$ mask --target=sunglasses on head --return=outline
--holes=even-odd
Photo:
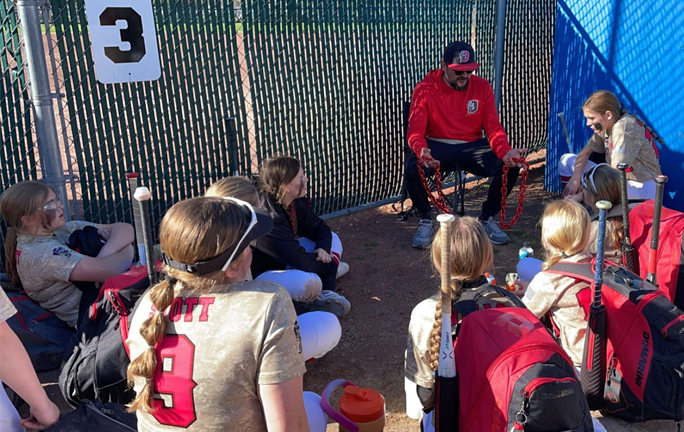
[[[599,166],[610,166],[606,163],[602,163],[594,166],[589,171],[585,172],[581,179],[581,186],[586,190],[593,196],[598,200],[599,199],[597,190],[596,185],[594,179],[594,175]]]
[[[226,250],[218,255],[207,260],[198,262],[194,264],[188,264],[180,263],[164,256],[164,262],[171,267],[182,271],[201,275],[212,273],[219,270],[225,272],[232,262],[234,258],[244,251],[250,244],[244,244],[250,232],[257,223],[257,215],[252,206],[247,202],[231,197],[224,197],[223,199],[234,202],[239,205],[245,211],[246,217],[248,215],[250,221],[239,241],[233,247]]]

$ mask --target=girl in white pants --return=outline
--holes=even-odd
[[[341,337],[341,328],[338,318],[332,313],[322,311],[306,312],[298,316],[304,359],[308,360],[321,358],[338,344]],[[294,301],[309,302],[318,297],[321,292],[322,286],[321,279],[316,274],[293,270],[269,271],[258,276],[255,280],[263,280],[277,283],[286,289]],[[242,177],[230,177],[219,180],[206,191],[205,196],[232,197],[240,199],[249,203],[255,207],[260,207],[261,199],[257,190],[249,179]],[[342,245],[337,235],[333,232],[332,252],[342,253]],[[301,237],[298,242],[308,251],[312,251],[315,246],[312,241]]]
[[[592,152],[605,153],[607,163],[616,169],[619,163],[626,163],[630,165],[627,171],[628,199],[653,199],[655,195],[655,178],[662,173],[659,162],[659,152],[656,142],[663,144],[662,140],[636,116],[622,109],[616,96],[609,91],[599,90],[590,95],[582,106],[587,125],[595,133],[578,155],[566,154],[561,157],[559,169],[564,188],[564,196],[574,195],[580,192],[580,181],[584,173],[595,165],[589,159]]]

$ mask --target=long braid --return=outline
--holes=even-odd
[[[430,345],[428,355],[430,363],[430,367],[433,372],[437,371],[439,360],[439,354],[441,342],[442,314],[442,296],[440,295],[437,302],[433,326],[430,336]],[[460,298],[461,294],[461,284],[457,279],[452,279],[450,287],[451,291],[452,304]],[[445,324],[451,326],[451,323]]]
[[[664,140],[654,131],[648,126],[646,125],[644,121],[639,118],[636,114],[633,114],[624,109],[621,109],[620,114],[620,116],[630,115],[634,117],[636,121],[640,126],[644,127],[644,129],[648,131],[650,135],[662,145],[664,144]]]
[[[135,399],[128,407],[129,413],[137,410],[154,411],[152,406],[154,391],[154,378],[157,368],[157,355],[155,347],[157,343],[161,342],[166,332],[168,319],[163,312],[172,304],[175,297],[174,286],[181,281],[172,282],[166,279],[151,289],[150,297],[157,311],[144,321],[140,330],[141,335],[148,345],[148,349],[130,363],[127,373],[129,385],[133,386],[136,377],[141,377],[145,379],[144,386]]]

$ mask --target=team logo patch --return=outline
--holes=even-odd
[[[460,51],[459,56],[459,63],[467,63],[469,60],[469,52],[466,50],[462,50],[464,51]]]
[[[70,250],[62,247],[58,247],[53,249],[53,255],[56,256],[63,256],[68,258],[71,257],[72,253]]]
[[[471,100],[467,102],[467,113],[468,115],[476,113],[478,111],[479,105],[478,100]]]

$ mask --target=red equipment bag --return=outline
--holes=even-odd
[[[547,431],[594,431],[589,409],[571,360],[565,352],[555,341],[544,326],[530,311],[520,308],[499,308],[479,311],[470,314],[463,319],[455,348],[456,365],[459,376],[459,389],[460,407],[459,432],[500,431]]]
[[[684,411],[684,313],[671,303],[661,291],[632,272],[608,262],[603,276],[602,303],[606,310],[607,345],[606,354],[606,378],[602,411],[631,422],[659,419],[682,420]],[[564,275],[592,285],[594,278],[594,268],[591,257],[577,263],[559,262],[545,271]],[[592,295],[583,295],[581,290],[577,298],[586,300],[585,309],[588,315]]]
[[[680,309],[684,310],[684,245],[683,241],[684,235],[684,213],[662,207],[657,253],[655,257],[657,263],[656,270],[656,280],[660,290],[664,292],[667,298],[671,301]],[[634,263],[638,268],[639,276],[645,279],[647,275],[649,260],[654,208],[654,200],[648,200],[631,209],[629,214],[631,243],[638,255],[638,263]]]

